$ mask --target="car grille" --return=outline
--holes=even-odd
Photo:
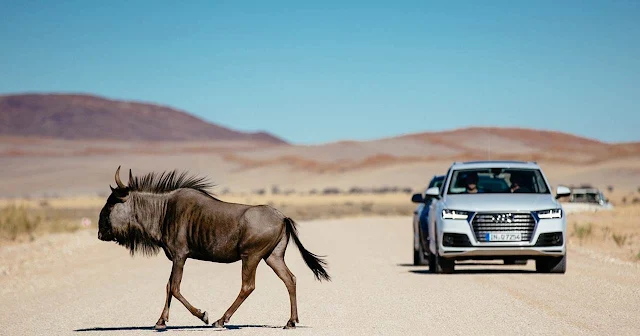
[[[522,241],[530,241],[535,228],[535,220],[530,213],[504,213],[479,213],[475,215],[472,221],[472,225],[475,237],[478,242],[487,242],[486,237],[487,233],[513,232],[522,234]]]

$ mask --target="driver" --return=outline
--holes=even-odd
[[[466,192],[467,193],[476,193],[481,192],[478,188],[478,182],[479,178],[478,177],[477,172],[470,172],[465,176]]]

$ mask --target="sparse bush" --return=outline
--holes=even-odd
[[[622,199],[622,204],[625,205],[626,205],[627,201],[627,199],[628,198],[624,197]]]
[[[38,216],[34,216],[30,215],[27,207],[23,206],[10,205],[0,209],[0,236],[11,240],[15,240],[20,236],[26,234],[33,240],[35,238],[34,234],[41,222],[41,218]]]
[[[348,190],[349,194],[360,194],[364,193],[364,189],[359,187],[352,187],[349,191]]]
[[[601,230],[602,230],[602,234],[605,239],[608,238],[611,232],[611,228],[607,226],[606,227],[602,227]]]
[[[255,194],[260,195],[264,195],[266,193],[265,189],[257,189],[259,190],[255,190],[254,193]]]
[[[624,246],[627,240],[628,236],[625,234],[614,234],[616,233],[612,234],[612,237],[617,246],[620,247]]]
[[[614,187],[611,185],[610,184],[607,188],[608,192],[610,193],[614,191]]]
[[[373,204],[372,202],[368,202],[366,203],[362,203],[361,208],[361,210],[365,213],[371,213],[373,208]]]
[[[341,193],[340,189],[333,187],[328,187],[323,190],[323,194],[326,195],[335,194],[339,194]]]
[[[640,198],[636,197],[634,197],[632,201],[632,204],[640,204]]]
[[[274,195],[280,194],[280,190],[278,186],[277,185],[273,185],[271,189],[271,193]]]
[[[574,223],[574,233],[577,237],[579,239],[580,243],[586,238],[591,236],[593,227],[592,223],[588,223],[584,225],[579,225],[578,223]]]

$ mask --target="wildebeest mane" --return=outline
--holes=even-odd
[[[207,178],[190,175],[189,176],[187,171],[181,172],[180,173],[176,170],[160,173],[154,172],[148,173],[141,177],[131,177],[128,186],[131,191],[158,193],[167,193],[182,188],[187,188],[199,191],[210,197],[215,198],[213,194],[206,189],[214,187],[215,185],[207,180]]]

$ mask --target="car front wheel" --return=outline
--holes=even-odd
[[[422,243],[420,241],[418,244],[418,250],[414,249],[413,258],[413,263],[416,267],[417,266],[427,265],[428,261],[427,262],[427,258],[425,258],[424,251],[422,247]]]
[[[542,273],[558,273],[562,274],[566,272],[566,266],[567,258],[566,254],[561,257],[544,257],[536,260],[536,271]]]

